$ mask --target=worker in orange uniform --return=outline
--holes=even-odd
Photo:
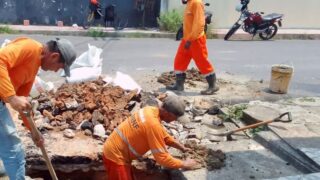
[[[176,75],[176,83],[172,85],[165,87],[170,90],[183,91],[184,89],[184,84],[186,77],[185,71],[186,71],[191,60],[194,59],[197,66],[202,75],[204,75],[208,84],[208,88],[200,93],[206,95],[210,95],[214,93],[219,90],[218,86],[216,84],[216,75],[212,66],[208,59],[208,55],[206,43],[206,38],[204,30],[205,22],[205,18],[204,5],[202,0],[182,0],[182,2],[187,4],[184,12],[183,33],[183,38],[180,44],[176,55],[174,64],[174,68]]]
[[[197,165],[196,160],[189,159],[182,161],[171,156],[166,149],[166,145],[176,148],[184,152],[190,150],[178,142],[171,136],[170,136],[162,126],[161,121],[162,120],[169,123],[175,120],[184,114],[185,108],[185,103],[176,96],[170,95],[165,98],[160,108],[156,107],[148,106],[140,110],[120,124],[112,133],[105,143],[104,145],[103,156],[108,179],[117,180],[129,180],[133,179],[130,165],[132,160],[141,158],[150,149],[155,159],[159,164],[169,168],[173,168],[177,169],[180,168],[191,169]]]
[[[100,4],[99,3],[98,0],[90,0],[90,3],[96,5]]]
[[[74,47],[68,40],[60,39],[50,41],[45,44],[42,44],[30,38],[17,38],[4,47],[0,49],[0,159],[2,159],[7,174],[11,180],[21,180],[25,179],[25,158],[24,151],[15,126],[11,116],[7,108],[5,103],[10,104],[12,108],[22,114],[23,111],[31,111],[31,106],[27,99],[40,66],[45,71],[57,71],[61,68],[64,68],[66,76],[70,76],[70,67],[76,57],[76,52]],[[43,137],[39,137],[31,133],[33,139],[38,146],[42,145],[43,141]],[[25,125],[28,126],[26,119],[23,118]]]

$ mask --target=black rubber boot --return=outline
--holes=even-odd
[[[208,89],[205,90],[200,92],[202,95],[211,95],[218,91],[219,89],[219,88],[216,84],[216,76],[214,72],[213,74],[212,74],[208,76],[206,76],[206,79],[208,83]]]
[[[166,86],[166,89],[171,90],[180,91],[184,91],[184,85],[186,77],[186,74],[184,73],[178,73],[180,74],[176,74],[176,83],[172,85]]]

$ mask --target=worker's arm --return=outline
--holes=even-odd
[[[193,16],[194,14],[193,21],[192,30],[190,35],[188,39],[188,41],[193,41],[199,38],[200,35],[204,34],[205,18],[204,13],[204,9],[203,5],[201,1],[197,1],[193,3],[192,10]]]
[[[174,148],[178,149],[183,152],[189,151],[190,149],[185,147],[185,146],[178,141],[176,140],[164,130],[165,138],[164,138],[166,145],[167,145]]]
[[[19,64],[20,62],[17,61],[17,54],[15,49],[10,46],[11,47],[6,47],[0,50],[0,56],[0,98],[7,103],[9,103],[13,109],[19,112],[21,112],[25,110],[30,110],[31,106],[26,97],[23,96],[28,96],[27,90],[28,91],[30,92],[32,86],[32,82],[27,84],[22,87],[20,87],[17,93],[16,93],[12,83],[9,76],[9,70]],[[25,119],[24,122],[27,127],[28,127],[27,121]]]
[[[165,135],[161,126],[161,125],[157,126],[154,126],[147,129],[147,133],[148,143],[152,153],[155,159],[160,165],[170,168],[178,169],[183,167],[183,163],[182,161],[171,156],[167,151],[165,141]]]
[[[148,129],[147,131],[148,143],[152,153],[156,161],[161,165],[168,168],[172,168],[176,169],[180,168],[187,169],[192,169],[192,168],[197,166],[197,162],[195,160],[189,159],[182,161],[173,157],[168,153],[166,148],[165,145],[165,138],[166,136],[162,127],[159,125],[160,126],[155,126]]]

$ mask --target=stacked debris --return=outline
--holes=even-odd
[[[108,85],[101,79],[94,81],[85,82],[78,84],[64,84],[58,89],[56,93],[49,93],[41,96],[36,99],[39,104],[38,105],[37,110],[45,117],[43,122],[37,123],[40,129],[65,131],[64,132],[65,137],[72,138],[74,135],[73,131],[79,129],[85,131],[85,134],[89,136],[93,135],[94,136],[104,138],[112,132],[114,128],[118,126],[126,117],[130,116],[130,111],[134,106],[139,97],[137,95],[137,91],[126,91],[119,87]]]
[[[195,141],[189,140],[184,146],[193,150],[183,153],[182,158],[185,159],[194,159],[202,166],[200,167],[205,167],[210,171],[214,170],[215,169],[220,169],[220,168],[225,166],[225,161],[226,157],[224,153],[220,150],[214,150],[206,148],[206,146],[202,145],[198,145]]]
[[[193,68],[190,68],[192,69],[186,71],[186,83],[187,83],[192,86],[196,86],[196,83],[195,85],[194,81],[205,82],[206,82],[205,78],[203,77],[197,69]],[[158,82],[163,84],[167,86],[173,84],[175,81],[175,75],[174,71],[169,71],[171,72],[166,72],[162,73],[160,77],[158,77]]]

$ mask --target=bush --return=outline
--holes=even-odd
[[[178,11],[174,9],[174,10],[166,12],[166,13],[161,14],[159,18],[158,19],[158,23],[161,31],[162,30],[172,32],[176,32],[181,26],[183,22],[183,15],[182,11]]]
[[[0,34],[13,34],[17,33],[17,32],[9,27],[10,26],[4,25],[6,26],[0,26]]]
[[[217,34],[213,31],[213,24],[208,24],[207,31],[206,35],[207,39],[216,39],[217,38]]]
[[[106,35],[106,34],[102,29],[94,28],[90,28],[88,32],[88,36],[95,37],[93,38],[101,37],[105,37]]]

